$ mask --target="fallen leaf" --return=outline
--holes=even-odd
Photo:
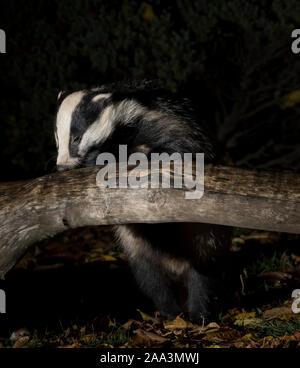
[[[117,261],[117,258],[114,257],[110,255],[104,255],[100,257],[101,261],[105,261],[110,262]]]
[[[294,336],[297,341],[300,341],[300,331],[296,331],[295,333],[294,331]]]
[[[297,344],[296,340],[294,336],[281,336],[283,337],[278,337],[278,339],[280,342],[280,347],[287,348],[294,346],[292,345],[297,345]]]
[[[144,336],[139,335],[134,335],[130,340],[129,342],[129,346],[137,347],[144,346],[144,345],[149,346],[150,344],[150,342],[148,338]]]
[[[137,335],[140,336],[149,342],[151,341],[154,342],[163,343],[167,341],[168,341],[168,339],[164,337],[163,337],[151,332],[145,331],[141,329],[138,329],[133,332]]]
[[[30,335],[29,331],[26,329],[22,328],[13,332],[12,333],[10,337],[11,342],[12,341],[15,341],[24,336],[26,336]]]
[[[211,345],[209,346],[205,347],[207,348],[221,348],[221,346],[219,345]]]
[[[157,322],[157,320],[153,317],[145,313],[138,309],[137,310],[140,314],[143,320],[144,321],[148,321]]]
[[[213,322],[212,322],[205,326],[200,326],[192,330],[191,333],[196,333],[194,332],[201,334],[211,333],[216,331],[220,329],[220,327],[217,323]]]
[[[236,245],[237,244],[245,244],[245,240],[239,237],[236,237],[232,239],[232,244]]]
[[[22,337],[21,337],[14,343],[13,348],[19,348],[27,346],[28,343],[30,338],[29,336],[24,336]]]
[[[132,326],[134,324],[140,326],[142,325],[142,322],[134,320],[135,319],[132,319],[128,320],[125,324],[124,323],[122,327],[126,330],[129,330]]]
[[[258,318],[249,318],[247,319],[237,319],[234,323],[234,325],[241,327],[247,327],[254,328],[258,327],[262,324],[262,320]]]
[[[244,346],[244,342],[240,341],[236,341],[238,342],[234,342],[233,345],[234,347],[239,348],[243,348]]]
[[[291,258],[296,262],[294,263],[300,263],[300,256],[293,254],[291,254]]]
[[[193,323],[189,322],[190,321],[185,321],[184,319],[179,316],[178,315],[175,319],[168,321],[164,322],[164,328],[167,329],[184,329],[189,328],[194,326]]]
[[[278,307],[274,308],[264,311],[263,316],[262,314],[263,319],[268,320],[276,319],[279,318],[283,318],[281,317],[292,315],[292,311],[290,306],[281,306],[283,307]]]
[[[237,314],[234,318],[237,320],[242,320],[252,318],[256,317],[255,316],[255,312],[250,312],[246,313],[241,313]]]
[[[267,243],[272,243],[279,240],[279,235],[275,233],[265,232],[253,232],[253,233],[246,235],[241,235],[241,239],[242,238],[245,240],[258,240],[262,243],[264,244]]]
[[[218,323],[212,322],[210,323],[206,326],[205,327],[204,326],[205,330],[218,329],[221,327],[217,324]]]
[[[253,337],[252,333],[249,333],[245,335],[241,338],[241,340],[246,341],[250,341],[254,338]]]
[[[203,338],[204,341],[217,342],[226,342],[235,340],[240,338],[241,336],[241,332],[235,329],[227,327],[226,327],[216,331],[207,333]]]
[[[87,344],[91,344],[91,343],[95,342],[96,338],[97,337],[93,334],[90,334],[86,335],[82,337],[81,338],[80,340]]]

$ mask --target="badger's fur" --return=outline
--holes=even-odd
[[[135,152],[142,152],[148,155],[152,152],[160,153],[165,152],[170,154],[176,152],[204,153],[206,162],[215,160],[215,148],[203,124],[197,118],[188,100],[171,96],[166,91],[147,82],[127,84],[115,84],[74,92],[62,92],[58,98],[58,108],[55,123],[55,137],[58,151],[57,162],[58,170],[95,165],[98,154],[102,152],[111,152],[117,157],[119,145],[127,144],[128,154]],[[167,224],[136,224],[115,226],[115,232],[128,256],[135,276],[142,289],[152,300],[161,313],[170,317],[186,311],[193,320],[210,314],[211,284],[213,274],[218,266],[216,259],[228,248],[229,238],[223,227],[209,224],[169,223]],[[193,207],[191,200],[191,212]]]

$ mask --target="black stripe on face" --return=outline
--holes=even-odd
[[[89,127],[89,126],[95,122],[100,115],[103,110],[108,106],[112,104],[112,101],[110,97],[100,99],[96,101],[91,101],[94,97],[100,94],[99,92],[91,92],[86,95],[81,102],[74,111],[72,115],[71,127],[70,128],[70,134],[69,149],[71,157],[78,157],[78,149],[80,141],[83,135]]]

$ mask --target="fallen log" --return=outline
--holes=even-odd
[[[119,189],[110,188],[100,189],[96,183],[96,177],[99,167],[87,168],[52,174],[31,180],[7,183],[0,183],[0,275],[2,279],[28,248],[32,244],[70,228],[93,225],[136,223],[187,222],[198,222],[300,234],[300,175],[289,172],[264,172],[237,168],[205,165],[205,190],[202,198],[190,200],[185,198],[186,189]]]

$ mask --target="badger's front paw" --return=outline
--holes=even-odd
[[[176,317],[177,316],[182,313],[181,308],[180,310],[179,306],[175,305],[171,306],[170,305],[166,306],[160,306],[159,311],[162,316],[168,319],[172,319]]]

